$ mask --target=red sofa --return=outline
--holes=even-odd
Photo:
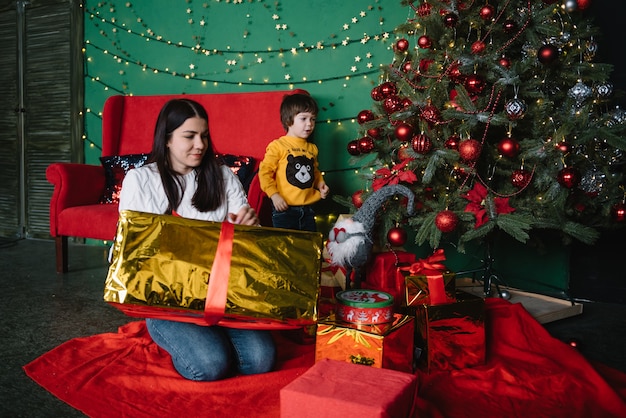
[[[159,111],[167,100],[177,97],[185,97],[201,102],[208,112],[210,134],[217,153],[252,157],[256,168],[263,157],[266,146],[271,140],[285,134],[280,121],[279,105],[286,91],[246,93],[133,96],[112,96],[105,102],[102,119],[102,157],[150,153],[154,128]],[[100,204],[105,188],[105,171],[103,166],[74,163],[53,163],[46,169],[46,178],[54,187],[50,205],[50,233],[56,243],[56,272],[66,272],[68,268],[68,237],[77,237],[111,241],[115,236],[118,213],[117,203]],[[269,200],[260,190],[258,179],[255,174],[248,191],[248,198],[252,207],[259,213],[262,224],[267,225],[271,215]]]

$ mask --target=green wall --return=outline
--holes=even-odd
[[[359,111],[372,107],[371,89],[380,82],[380,67],[393,62],[394,28],[415,15],[413,9],[401,5],[400,0],[354,0],[343,2],[332,0],[297,1],[233,0],[178,1],[166,0],[142,1],[102,1],[85,0],[85,162],[99,165],[101,139],[101,113],[105,99],[114,94],[150,95],[157,94],[245,92],[298,88],[307,89],[317,100],[321,109],[314,139],[320,150],[320,165],[333,194],[346,196],[368,185],[345,149],[348,142],[359,137],[355,118]],[[509,285],[556,294],[568,288],[568,252],[556,242],[545,252],[542,246],[524,246],[504,241],[496,246],[497,268]],[[484,257],[483,248],[469,248],[466,254],[457,254],[452,246],[447,246],[448,267],[457,271],[476,268]],[[318,208],[323,229],[334,222],[332,215],[346,210],[328,200]],[[431,249],[408,247],[410,251],[426,256]]]

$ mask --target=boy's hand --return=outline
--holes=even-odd
[[[287,210],[289,206],[279,193],[274,193],[271,197],[272,202],[275,209],[280,212]]]
[[[325,182],[321,182],[319,186],[319,191],[322,199],[325,199],[329,194],[329,188]]]

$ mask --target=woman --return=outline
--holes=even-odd
[[[159,114],[155,129],[153,146],[148,164],[129,171],[124,180],[119,202],[119,210],[130,210],[160,214],[172,214],[188,218],[219,222],[228,221],[238,224],[257,225],[259,221],[254,210],[249,207],[242,185],[229,168],[221,164],[215,156],[208,129],[208,116],[205,109],[197,102],[187,99],[175,99],[166,103]],[[147,327],[153,340],[171,355],[174,366],[183,377],[193,380],[209,381],[221,379],[232,371],[248,374],[264,373],[273,369],[276,350],[270,331],[242,330],[216,326],[210,327],[171,321],[146,319]]]

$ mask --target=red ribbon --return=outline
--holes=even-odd
[[[207,288],[207,294],[205,303],[204,318],[209,325],[215,325],[224,317],[227,298],[227,294],[231,263],[234,233],[234,224],[227,222],[223,222],[221,226],[220,234]]]
[[[411,265],[408,269],[411,275],[416,275],[421,273],[426,275],[425,271],[430,270],[445,271],[446,269],[445,265],[438,262],[445,261],[446,258],[443,249],[436,249],[433,254],[425,259],[420,259],[416,262]]]

